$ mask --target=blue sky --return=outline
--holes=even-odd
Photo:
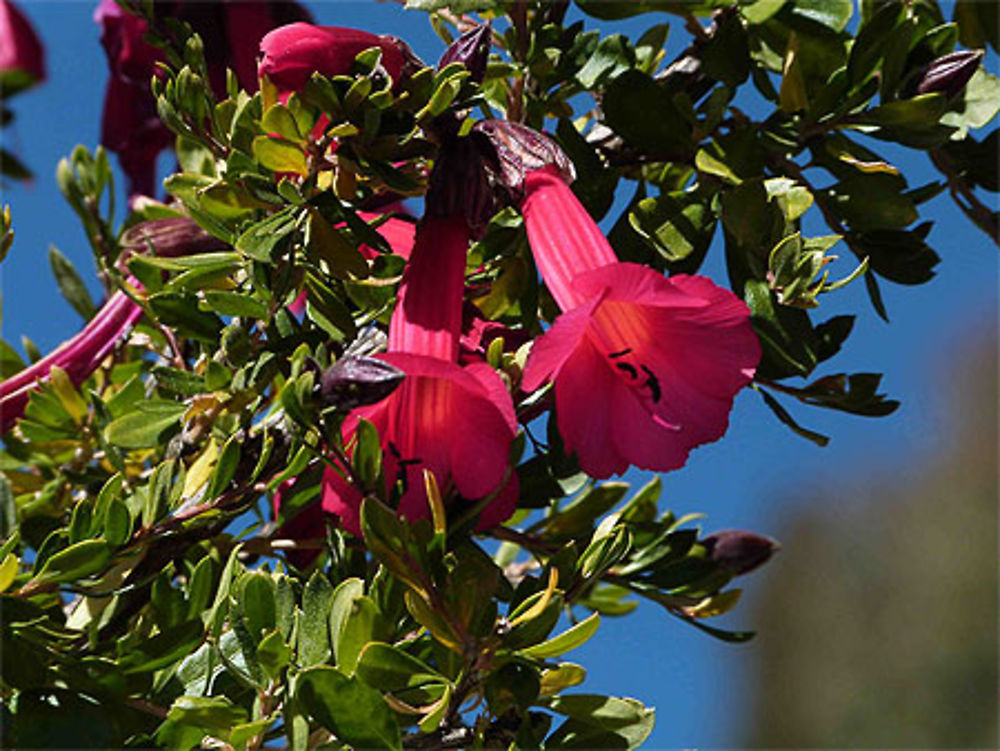
[[[882,372],[884,390],[904,404],[891,418],[871,420],[788,404],[802,423],[833,437],[824,450],[795,436],[777,422],[753,392],[739,395],[725,439],[694,452],[686,468],[664,476],[663,503],[678,513],[705,512],[704,529],[746,528],[768,533],[813,499],[812,487],[843,488],[846,506],[852,485],[873,473],[905,472],[947,444],[951,425],[937,386],[953,370],[962,370],[959,344],[966,339],[997,332],[997,287],[1000,257],[995,246],[969,224],[945,193],[923,207],[925,217],[936,222],[929,239],[942,258],[935,280],[919,288],[881,284],[892,323],[886,325],[873,313],[860,282],[822,299],[821,318],[840,313],[858,313],[857,325],[844,351],[817,373]],[[0,272],[3,301],[3,337],[20,349],[20,334],[27,334],[46,352],[80,328],[80,318],[61,298],[48,267],[47,246],[56,244],[88,278],[94,269],[81,227],[54,185],[55,164],[79,142],[92,148],[97,144],[106,69],[92,15],[95,2],[21,2],[44,40],[48,54],[49,82],[12,101],[17,123],[0,132],[4,147],[17,153],[37,173],[33,184],[7,186],[1,200],[12,207],[16,241]],[[649,747],[737,747],[749,702],[748,672],[756,645],[723,645],[644,604],[630,618],[606,620],[594,640],[566,657],[589,669],[588,691],[634,696],[658,708],[658,723]],[[404,37],[426,61],[436,60],[442,48],[422,12],[403,12],[395,3],[349,2],[310,3],[320,23],[353,26]],[[904,171],[913,187],[936,177],[926,157],[879,145],[879,150]],[[744,603],[719,624],[752,629],[751,604],[768,568],[744,581]],[[668,20],[673,26],[667,53],[672,58],[687,43],[675,16],[643,16],[625,27],[632,32]],[[712,250],[704,272],[724,281],[719,242]],[[806,233],[826,234],[814,208],[807,216]],[[770,566],[808,566],[810,562],[779,555]],[[850,257],[834,266],[834,278],[851,270]]]

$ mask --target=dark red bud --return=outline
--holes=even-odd
[[[551,165],[556,167],[567,184],[575,180],[575,172],[572,162],[554,140],[542,133],[520,124],[506,121],[488,120],[477,124],[472,130],[486,144],[492,158],[488,166],[492,172],[491,177],[501,186],[509,191],[516,199],[522,194],[524,179],[529,172]]]
[[[488,23],[483,25],[479,25],[466,32],[449,46],[441,57],[438,63],[439,70],[452,63],[462,63],[470,72],[472,81],[480,84],[484,79],[491,48],[492,26]]]
[[[730,571],[735,575],[745,574],[759,567],[769,560],[772,555],[780,549],[780,544],[772,538],[748,531],[738,530],[723,530],[709,535],[700,541],[708,550],[709,558],[723,568]]]
[[[363,356],[347,356],[340,359],[322,375],[320,387],[320,397],[324,407],[333,407],[345,412],[359,406],[373,404],[387,397],[399,386],[405,376],[403,371],[379,359]]]
[[[922,72],[916,85],[916,94],[942,93],[948,98],[952,98],[961,92],[978,68],[984,55],[983,50],[964,50],[943,56],[931,62]]]
[[[190,217],[175,217],[144,221],[132,227],[123,234],[121,241],[123,249],[141,253],[150,251],[157,256],[172,257],[224,250],[229,247],[226,243],[203,230]]]
[[[431,175],[425,201],[426,215],[447,218],[461,217],[466,223],[477,238],[485,229],[496,208],[495,197],[488,178],[487,167],[479,142],[473,138],[455,138],[447,139],[443,146]]]

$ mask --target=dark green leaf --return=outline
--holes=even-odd
[[[658,85],[651,77],[632,69],[620,75],[609,85],[602,100],[605,123],[632,145],[645,151],[654,157],[672,159],[684,159],[694,150],[691,126],[678,109],[669,93]]]
[[[757,388],[768,407],[772,410],[779,420],[800,436],[822,447],[827,445],[830,442],[828,437],[799,425],[790,414],[775,398],[762,388]]]
[[[69,546],[49,557],[34,580],[39,583],[57,583],[81,579],[102,571],[113,556],[107,542],[101,539],[82,540]]]
[[[186,409],[184,404],[166,401],[150,401],[137,404],[134,410],[111,422],[105,430],[105,437],[108,442],[128,449],[151,448],[159,445],[164,434],[176,428]]]
[[[61,293],[74,310],[86,320],[90,320],[96,312],[96,307],[82,279],[71,262],[54,246],[49,247],[49,262]]]
[[[357,678],[349,678],[333,667],[321,666],[305,670],[300,674],[297,682],[296,697],[310,714],[322,725],[335,734],[341,741],[358,749],[389,749],[393,751],[402,751],[401,734],[394,713],[389,708],[378,691],[366,685]]]

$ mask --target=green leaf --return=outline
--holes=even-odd
[[[845,30],[853,14],[853,0],[796,0],[790,7],[794,15],[814,21],[828,28],[838,32]]]
[[[227,441],[220,452],[206,497],[211,498],[216,498],[221,495],[235,477],[241,457],[241,442],[237,436],[232,436]]]
[[[261,640],[257,648],[256,659],[268,675],[273,679],[277,678],[283,668],[290,664],[293,655],[293,651],[286,642],[284,637],[279,629],[274,629],[266,634]]]
[[[262,129],[270,134],[274,134],[288,141],[295,143],[305,143],[295,119],[290,110],[280,103],[276,103],[265,111],[261,120]]]
[[[346,675],[353,675],[361,652],[368,643],[388,638],[390,634],[376,603],[369,597],[361,596],[352,599],[340,625],[339,632],[332,634],[334,641],[334,651],[338,668]]]
[[[198,309],[196,297],[190,293],[160,292],[149,296],[149,304],[162,323],[176,328],[180,335],[199,340],[211,345],[217,345],[224,323],[216,314]]]
[[[288,207],[257,223],[252,225],[243,232],[236,241],[235,246],[237,250],[255,260],[263,262],[270,262],[282,252],[296,226],[297,216],[295,207]]]
[[[967,83],[959,103],[954,110],[945,114],[941,119],[942,124],[957,128],[956,137],[963,137],[969,129],[981,128],[990,122],[1000,111],[1000,79],[980,68]]]
[[[540,693],[545,697],[559,693],[568,688],[581,684],[586,679],[586,670],[581,666],[573,663],[563,662],[552,668],[545,670],[541,675]]]
[[[163,631],[137,644],[120,662],[125,674],[130,674],[154,671],[172,664],[190,654],[203,637],[204,627],[201,619],[194,619]]]
[[[20,690],[17,697],[17,711],[13,713],[4,712],[4,746],[10,748],[33,748],[98,749],[121,748],[124,740],[119,723],[120,713],[85,696],[60,688]]]
[[[842,180],[823,192],[833,205],[834,210],[849,223],[852,229],[859,231],[886,229],[900,229],[917,220],[918,213],[912,200],[901,191],[905,185],[899,177],[881,172],[870,174],[859,173]],[[878,201],[872,200],[872,196],[878,196]]]
[[[431,684],[444,684],[448,682],[447,678],[415,657],[392,645],[380,642],[373,642],[366,645],[362,651],[356,665],[356,674],[368,685],[381,691],[395,693],[408,689]]]
[[[635,54],[631,47],[627,38],[620,34],[614,34],[601,40],[592,54],[581,69],[576,73],[576,78],[580,85],[587,89],[593,89],[600,86],[617,75],[634,67],[635,63]]]
[[[243,708],[232,704],[226,697],[214,696],[210,697],[198,696],[181,696],[174,701],[167,715],[169,720],[201,728],[216,730],[227,730],[232,726],[246,721],[247,713]]]
[[[275,172],[282,173],[291,173],[306,177],[309,171],[305,155],[300,146],[293,142],[269,136],[256,136],[253,141],[252,147],[254,156],[261,165]]]
[[[797,423],[788,411],[769,393],[762,388],[755,387],[762,397],[767,405],[783,424],[787,426],[798,435],[812,442],[821,447],[825,447],[829,442],[829,437],[803,427]]]
[[[258,571],[248,573],[240,579],[238,601],[242,609],[248,631],[254,641],[260,640],[262,633],[268,632],[275,628],[276,622],[276,615],[274,593],[274,583],[267,574]]]
[[[632,749],[639,747],[651,733],[655,722],[655,710],[646,707],[634,699],[610,697],[586,694],[561,695],[544,700],[544,706],[553,711],[571,718],[546,740],[546,748],[574,748],[617,747],[613,745],[603,745],[609,741],[623,743],[625,748]]]
[[[580,646],[589,640],[596,631],[600,624],[600,616],[597,612],[555,637],[539,644],[521,650],[521,654],[538,659],[547,659],[560,656]]]
[[[886,42],[905,18],[904,10],[902,4],[892,2],[881,5],[872,18],[863,25],[852,46],[848,62],[848,77],[854,86],[861,84],[877,69],[888,49]]]
[[[707,253],[715,232],[717,222],[715,214],[701,196],[687,191],[675,191],[640,200],[629,215],[629,221],[638,234],[676,271],[695,271]],[[703,150],[698,152],[698,156],[706,154]]]
[[[82,279],[71,262],[54,246],[49,246],[49,262],[61,293],[74,309],[78,313],[86,320],[90,320],[96,312],[96,307]]]
[[[34,579],[37,583],[56,583],[82,579],[102,571],[111,559],[112,553],[108,543],[101,539],[89,539],[73,544],[54,554],[46,560],[40,572]]]
[[[863,416],[884,416],[892,413],[900,406],[898,401],[886,399],[884,394],[877,393],[882,376],[874,373],[857,373],[852,375],[840,374],[823,377],[802,388],[785,387],[786,391],[801,401],[811,405],[833,409]]]
[[[934,268],[941,260],[939,256],[923,239],[930,225],[925,224],[911,230],[884,229],[850,234],[851,245],[868,255],[870,267],[874,272],[887,279],[902,284],[914,285],[926,283],[934,276]]]
[[[186,409],[186,405],[174,402],[155,400],[137,404],[134,410],[111,422],[105,430],[105,438],[109,443],[129,449],[151,448],[161,445],[163,436],[177,427]]]
[[[25,363],[13,347],[5,341],[0,338],[0,379],[7,379],[25,368]]]
[[[747,34],[739,14],[722,15],[721,23],[717,20],[714,24],[715,28],[711,38],[700,45],[699,56],[702,62],[702,70],[705,75],[730,87],[736,88],[747,80],[751,65]]]
[[[298,635],[298,654],[301,665],[307,667],[325,662],[331,654],[329,624],[330,609],[334,591],[323,572],[315,571],[308,581],[303,591],[302,602],[303,615]]]
[[[554,537],[569,537],[578,538],[592,529],[597,518],[611,509],[623,499],[628,490],[628,484],[621,482],[605,482],[599,485],[594,485],[582,492],[560,511],[545,520],[544,527],[548,534]]]
[[[602,100],[602,106],[605,123],[632,145],[645,151],[655,158],[686,158],[694,148],[691,125],[681,113],[670,94],[649,76],[633,69],[618,76],[608,87]]]
[[[245,293],[222,291],[206,290],[204,294],[205,302],[211,310],[227,316],[237,316],[261,320],[267,317],[268,310],[266,304]]]
[[[296,697],[314,719],[337,736],[340,741],[359,749],[388,749],[395,751],[402,751],[401,735],[395,716],[378,691],[366,685],[355,677],[349,678],[335,668],[322,666],[308,669],[299,674],[296,687]]]
[[[357,247],[339,230],[334,228],[316,209],[309,207],[308,212],[308,221],[306,226],[305,243],[306,252],[318,259],[324,260],[328,264],[331,274],[338,278],[366,278],[370,272],[368,263]]]

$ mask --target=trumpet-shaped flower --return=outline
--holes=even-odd
[[[379,432],[384,453],[383,471],[390,486],[398,482],[402,490],[397,511],[411,521],[430,516],[422,470],[431,470],[443,492],[453,491],[469,502],[493,496],[479,516],[480,530],[500,523],[512,513],[517,499],[516,476],[510,474],[509,450],[518,428],[510,397],[497,373],[484,363],[458,366],[459,343],[462,321],[462,297],[469,230],[463,221],[430,217],[421,223],[389,330],[389,351],[380,358],[407,374],[402,384],[385,401],[355,410],[344,423],[345,435],[352,435],[360,417],[371,421]],[[359,535],[361,493],[338,473],[328,469],[324,479],[323,507],[341,518],[345,528]]]
[[[141,315],[142,309],[121,292],[116,292],[82,331],[42,359],[0,383],[0,434],[7,432],[24,413],[31,392],[47,379],[53,366],[57,366],[64,370],[73,384],[79,386],[94,372],[120,339]]]
[[[553,380],[559,429],[568,450],[576,454],[582,469],[596,478],[623,472],[630,464],[646,469],[667,471],[683,466],[692,447],[719,439],[726,430],[734,395],[752,379],[761,349],[749,322],[749,310],[741,300],[704,277],[680,275],[668,278],[644,266],[618,262],[611,246],[554,168],[547,167],[527,174],[522,208],[531,247],[544,281],[564,313],[534,345],[525,368],[523,386],[529,392]]]

